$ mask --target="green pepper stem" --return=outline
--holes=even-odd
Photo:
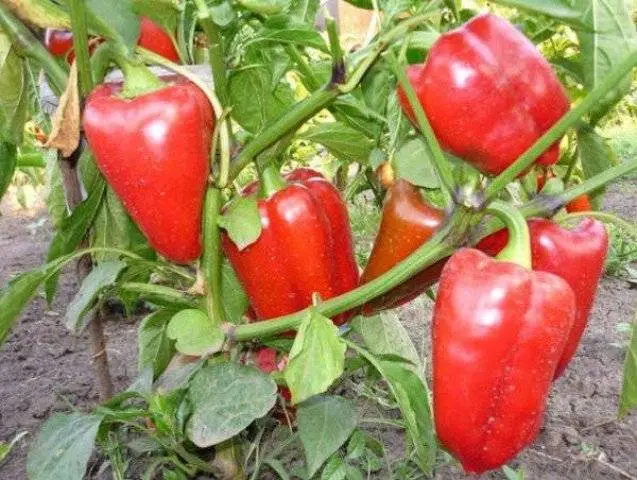
[[[419,128],[426,140],[441,187],[444,199],[445,207],[449,208],[453,205],[453,201],[451,193],[454,187],[453,175],[439,143],[413,88],[406,75],[404,70],[398,63],[397,59],[392,51],[388,51],[385,56],[393,70],[403,91],[404,92],[415,115],[417,122]]]
[[[259,171],[260,183],[259,196],[266,199],[270,197],[280,190],[284,188],[286,184],[280,173],[278,165],[274,163],[269,163],[264,169]]]
[[[33,59],[36,62],[42,67],[50,83],[52,90],[58,97],[64,92],[68,78],[68,73],[53,57],[37,39],[33,33],[18,19],[14,15],[8,7],[5,2],[0,1],[0,30],[8,36],[19,55]]]
[[[70,13],[73,35],[73,45],[75,56],[75,60],[78,71],[78,78],[80,95],[83,99],[93,90],[93,77],[90,62],[90,58],[88,42],[88,33],[85,4],[84,0],[70,0]]]
[[[603,81],[596,87],[575,107],[566,114],[543,135],[509,167],[493,180],[484,193],[486,202],[492,199],[509,183],[519,176],[525,170],[548,148],[562,137],[568,129],[576,124],[582,116],[589,112],[609,91],[615,87],[620,80],[630,73],[637,63],[637,49],[635,49],[605,77]]]
[[[214,81],[214,89],[223,107],[228,106],[228,91],[226,70],[224,60],[225,59],[224,52],[223,38],[220,30],[211,17],[209,8],[204,0],[195,0],[199,22],[207,37],[208,41],[209,59]]]
[[[134,98],[161,88],[166,85],[156,75],[151,72],[149,68],[140,61],[134,58],[123,48],[116,44],[111,46],[110,53],[112,59],[121,69],[125,79],[123,88],[120,94],[123,98]]]
[[[485,211],[488,213],[497,216],[505,225],[509,231],[509,239],[506,246],[497,256],[498,259],[512,262],[529,269],[531,268],[531,258],[530,235],[527,223],[522,214],[512,205],[500,200],[494,200]]]
[[[206,307],[209,318],[214,325],[221,325],[225,320],[225,315],[223,309],[221,295],[221,271],[222,255],[220,233],[220,228],[218,224],[218,219],[221,212],[222,204],[222,198],[221,191],[217,188],[213,187],[209,187],[207,191],[204,204],[203,244],[202,266],[204,274],[206,297]]]

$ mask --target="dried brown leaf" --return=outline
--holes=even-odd
[[[78,86],[78,76],[76,63],[74,62],[71,68],[66,90],[61,96],[58,107],[52,119],[52,131],[45,145],[48,148],[54,148],[60,150],[64,157],[69,157],[79,145],[80,137],[80,102]]]

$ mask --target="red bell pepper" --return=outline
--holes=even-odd
[[[417,187],[402,179],[398,179],[389,189],[385,198],[380,225],[368,263],[361,277],[361,284],[367,283],[391,269],[394,265],[405,259],[432,236],[444,220],[444,211],[430,205],[424,200]],[[367,315],[380,310],[396,307],[411,300],[422,293],[437,281],[446,260],[441,260],[385,294],[367,303],[361,310]]]
[[[304,180],[278,185],[278,190],[259,200],[258,204],[262,226],[262,232],[257,241],[240,251],[223,231],[222,246],[245,290],[258,320],[264,320],[292,313],[311,305],[313,293],[318,293],[322,299],[328,299],[354,289],[358,284],[358,270],[354,257],[353,241],[346,207],[337,189],[323,177],[311,177]],[[333,319],[335,324],[340,325],[347,321],[352,314],[340,314]],[[267,175],[278,176],[278,171],[267,169]]]
[[[201,213],[209,168],[209,156],[212,132],[215,124],[213,112],[206,95],[192,83],[180,79],[173,83],[133,99],[117,97],[122,85],[106,84],[95,89],[87,99],[83,120],[86,136],[99,168],[131,216],[156,250],[168,259],[182,264],[197,259],[201,252]]]
[[[48,51],[53,55],[59,57],[65,57],[69,51],[73,48],[73,35],[70,31],[53,29],[46,29],[45,32],[44,44]]]
[[[576,313],[574,322],[569,334],[567,343],[556,370],[555,378],[561,376],[576,351],[587,324],[597,288],[604,268],[605,259],[608,249],[608,235],[604,226],[601,222],[591,219],[583,219],[576,228],[569,230],[561,227],[555,223],[545,219],[533,219],[528,222],[531,236],[532,266],[534,270],[549,272],[562,278],[570,285],[574,292],[576,301]],[[503,229],[482,240],[476,247],[490,255],[495,255],[507,244],[508,232]]]
[[[162,28],[147,17],[141,17],[140,22],[140,36],[138,41],[138,45],[156,53],[175,63],[180,63],[180,57],[172,38],[169,34],[165,32]]]
[[[567,95],[549,64],[526,37],[507,21],[492,14],[485,14],[476,17],[460,28],[443,34],[432,47],[424,64],[409,68],[408,77],[439,141],[445,149],[469,162],[485,173],[495,175],[500,173],[510,165],[569,110],[569,103]],[[537,163],[548,165],[557,162],[559,155],[559,141],[538,157]],[[413,113],[403,92],[399,90],[400,100],[404,111],[413,119]]]
[[[466,471],[479,473],[502,466],[533,441],[539,430],[553,377],[574,318],[575,302],[573,291],[563,279],[550,273],[529,270],[530,256],[527,230],[525,232],[526,252],[521,265],[508,261],[495,260],[475,249],[463,248],[454,253],[443,269],[433,316],[433,398],[436,432],[442,444],[459,459]],[[510,244],[505,259],[512,259]],[[520,215],[519,222],[527,229]]]

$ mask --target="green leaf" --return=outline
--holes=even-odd
[[[400,357],[413,364],[404,365],[418,375],[423,371],[417,351],[407,332],[394,311],[386,311],[376,315],[369,317],[358,316],[351,324],[353,330],[360,334],[369,350],[376,355],[380,356],[384,355],[388,355]]]
[[[354,430],[357,424],[357,412],[355,404],[350,400],[341,397],[331,396],[319,396],[301,404],[297,410],[298,430],[305,454],[308,473],[308,478],[312,477],[320,468],[327,459],[345,443]]]
[[[607,143],[595,130],[588,128],[580,128],[577,132],[577,137],[578,151],[581,164],[585,179],[590,178],[600,173],[617,164],[617,159],[612,149]],[[593,199],[603,193],[605,189],[602,187],[589,194]]]
[[[422,470],[426,473],[431,471],[435,462],[437,447],[434,431],[433,420],[429,402],[429,391],[423,379],[411,371],[406,363],[400,361],[378,358],[367,351],[348,341],[348,345],[370,362],[386,381],[400,408],[405,424],[408,436],[415,448],[416,456],[415,460]]]
[[[147,368],[151,367],[155,378],[158,377],[165,369],[169,363],[175,351],[173,343],[167,336],[168,323],[175,313],[165,309],[156,311],[144,318],[139,327],[138,336],[138,350],[139,352],[138,365],[139,372],[143,372]]]
[[[292,0],[290,6],[288,13],[291,19],[296,22],[314,24],[320,3],[314,0]]]
[[[329,51],[324,39],[318,31],[307,24],[291,24],[277,25],[278,28],[265,28],[259,32],[256,36],[250,39],[249,43],[272,42],[283,44],[287,44],[313,48],[328,53]]]
[[[58,230],[51,242],[47,256],[47,263],[74,251],[79,244],[86,235],[98,212],[106,187],[106,183],[100,175],[95,182],[94,188],[90,189],[87,199],[76,206],[71,215],[63,219]],[[55,274],[48,279],[45,286],[45,290],[48,302],[51,303],[56,293],[59,275]]]
[[[620,400],[620,406],[619,411],[620,417],[628,413],[628,411],[637,407],[637,323],[633,323],[631,339],[627,350],[624,364],[623,381],[623,385]]]
[[[286,108],[295,103],[293,92],[288,84],[281,82],[272,88],[271,81],[273,74],[267,66],[259,65],[234,72],[231,76],[229,82],[230,102],[232,106],[232,117],[246,130],[251,133],[256,133],[282,115]]]
[[[262,228],[261,220],[257,200],[255,196],[237,196],[232,201],[218,221],[219,226],[225,229],[229,237],[235,244],[240,251],[253,243],[259,238]]]
[[[322,471],[320,479],[323,480],[344,480],[346,477],[346,471],[347,471],[345,462],[341,455],[337,453],[330,457]]]
[[[92,246],[97,247],[104,247],[117,248],[126,250],[130,249],[132,233],[135,227],[123,206],[110,186],[107,186],[102,202],[98,206],[97,212],[95,213],[92,232]],[[99,262],[113,259],[118,257],[112,253],[106,253],[98,252],[94,254],[95,260]]]
[[[15,321],[26,305],[29,300],[34,296],[38,288],[49,274],[48,269],[41,268],[34,271],[22,274],[13,279],[8,286],[0,291],[0,345],[4,342],[8,335]]]
[[[494,2],[504,5],[520,9],[545,15],[566,22],[577,23],[581,23],[581,12],[572,6],[570,1],[564,0],[497,0]]]
[[[289,362],[284,372],[284,376],[292,394],[292,400],[295,404],[300,403],[317,394],[325,392],[330,386],[343,372],[346,346],[338,335],[338,329],[329,318],[323,316],[312,309],[302,321],[292,348],[289,355]]]
[[[88,322],[85,318],[87,314],[93,306],[100,292],[106,287],[113,285],[116,281],[120,273],[128,265],[124,262],[119,260],[114,260],[97,264],[85,279],[84,279],[80,288],[68,307],[65,316],[65,324],[70,331],[76,333],[82,330],[87,326]]]
[[[327,148],[330,153],[339,159],[348,162],[355,162],[366,163],[373,148],[373,141],[357,130],[338,122],[331,122],[327,123],[322,123],[310,128],[298,135],[299,138],[321,144]]]
[[[236,13],[231,2],[227,1],[221,1],[223,2],[216,3],[210,7],[210,11],[212,19],[219,27],[224,28],[228,26],[233,22],[236,17]]]
[[[250,11],[262,15],[273,15],[284,12],[289,6],[291,0],[238,0],[238,2],[241,6]]]
[[[22,143],[24,128],[28,107],[28,91],[27,74],[23,60],[17,54],[9,38],[0,32],[0,139],[18,145]]]
[[[2,463],[9,454],[18,441],[28,434],[27,430],[17,434],[16,434],[12,440],[8,443],[6,442],[0,441],[0,466]]]
[[[140,27],[140,20],[133,10],[133,4],[132,0],[86,0],[86,5],[89,12],[88,20],[90,25],[97,29],[100,33],[109,38],[117,38],[123,42],[131,50],[135,48],[139,37]]]
[[[576,5],[583,14],[583,19],[584,26],[576,29],[580,45],[585,88],[590,91],[600,84],[611,70],[625,59],[637,46],[637,33],[629,12],[625,0],[576,0]],[[632,74],[629,74],[621,81],[600,101],[600,105],[591,115],[594,124],[602,116],[622,97],[631,89]]]
[[[224,258],[221,269],[222,273],[221,295],[223,299],[223,307],[225,315],[230,322],[236,324],[241,323],[242,318],[249,305],[249,300],[234,270],[226,258]]]
[[[395,154],[394,165],[397,176],[406,180],[415,185],[426,188],[439,188],[439,183],[438,178],[432,162],[429,150],[425,142],[420,138],[413,138],[402,145]]]
[[[181,10],[179,0],[132,0],[132,4],[133,10],[136,14],[150,18],[153,22],[163,27],[168,32],[176,32],[180,18]]]
[[[168,338],[176,341],[175,347],[181,354],[196,356],[204,356],[217,352],[222,346],[225,338],[223,333],[219,327],[215,327],[210,320],[205,312],[197,309],[187,309],[179,312],[173,316],[168,325],[167,334]]]
[[[11,143],[0,141],[0,199],[1,199],[11,183],[16,168],[17,160],[17,149],[15,145]]]
[[[56,413],[47,420],[42,427],[27,457],[27,472],[30,480],[77,480],[83,478],[93,447],[98,429],[102,421],[102,417],[97,415],[71,414],[64,414]]]
[[[46,152],[48,157],[46,164],[46,184],[48,188],[46,195],[46,203],[50,220],[55,229],[59,229],[64,218],[68,217],[68,210],[64,193],[62,182],[60,169],[58,164],[56,151],[50,150]]]
[[[190,382],[189,394],[193,409],[187,428],[188,437],[199,447],[205,448],[219,443],[231,438],[246,428],[255,420],[264,416],[276,403],[277,385],[271,377],[255,368],[234,363],[223,363],[207,366],[198,372]]]

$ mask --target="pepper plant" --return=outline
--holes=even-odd
[[[586,326],[608,246],[604,221],[635,238],[635,229],[625,221],[601,212],[567,213],[562,208],[574,201],[596,206],[605,185],[637,167],[635,160],[619,164],[595,127],[629,91],[637,56],[637,33],[623,2],[547,2],[500,0],[491,14],[479,1],[351,1],[375,15],[379,30],[354,49],[342,44],[337,24],[312,0],[67,0],[25,0],[0,3],[3,97],[0,187],[12,177],[26,119],[37,112],[27,101],[40,71],[60,101],[44,145],[59,151],[57,165],[69,210],[62,215],[45,265],[15,278],[0,293],[0,340],[4,340],[24,307],[43,285],[48,301],[53,300],[60,268],[79,258],[83,282],[64,319],[73,333],[89,328],[103,402],[90,413],[56,414],[45,422],[29,453],[28,476],[33,479],[83,478],[94,446],[105,458],[114,478],[260,478],[269,472],[282,478],[361,478],[363,474],[393,475],[381,442],[362,429],[364,407],[399,409],[400,420],[387,422],[406,432],[406,461],[428,476],[452,454],[469,473],[502,467],[537,436],[552,381],[567,368]],[[106,299],[119,299],[130,313],[141,300],[152,308],[139,325],[139,375],[126,391],[113,394],[98,311]],[[433,320],[433,396],[415,347],[391,309],[425,292],[436,298]],[[384,206],[378,236],[361,278],[345,202],[355,195]],[[622,413],[636,405],[635,340],[627,357]],[[324,16],[325,32],[315,28],[319,12]],[[583,214],[589,218],[573,229],[566,228]],[[30,27],[44,29],[41,43]],[[429,289],[441,278],[437,293]]]

